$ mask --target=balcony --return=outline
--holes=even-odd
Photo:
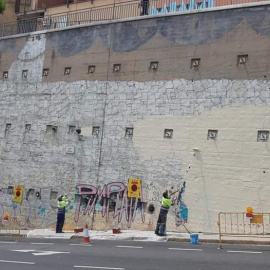
[[[45,16],[44,15],[46,8],[46,0],[16,0],[15,5],[15,12],[19,20],[20,19],[25,19],[33,17]]]

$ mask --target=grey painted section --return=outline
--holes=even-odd
[[[270,20],[270,8],[267,6],[244,9],[225,10],[217,12],[201,13],[193,14],[191,18],[187,15],[164,17],[159,17],[145,20],[107,25],[90,26],[85,28],[74,29],[48,34],[48,40],[52,42],[55,50],[60,56],[67,57],[84,51],[91,47],[94,40],[99,37],[108,48],[110,29],[112,26],[112,49],[116,52],[129,52],[137,49],[141,46],[149,41],[155,34],[159,33],[164,37],[176,45],[201,45],[215,42],[230,31],[241,22],[246,21],[250,27],[259,34],[269,37],[270,32],[269,28]],[[138,29],[141,29],[147,27],[146,31],[138,33]],[[76,42],[79,40],[83,42]]]

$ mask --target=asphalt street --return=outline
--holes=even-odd
[[[14,238],[0,237],[0,270],[42,270],[55,269],[59,270],[80,269],[136,270],[138,269],[153,270],[181,269],[186,270],[270,270],[270,246],[234,245],[225,245],[222,250],[218,249],[218,245],[214,244],[201,244],[196,246],[188,243],[166,242],[121,241],[105,240],[91,241],[90,245],[85,245],[81,244],[81,239],[62,240],[50,239],[35,239],[23,238],[20,242],[16,242]]]

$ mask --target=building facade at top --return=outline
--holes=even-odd
[[[4,216],[20,217],[22,228],[34,228],[51,227],[55,226],[57,197],[67,193],[71,203],[67,210],[66,230],[88,222],[93,229],[105,229],[118,227],[150,230],[154,230],[163,191],[181,190],[175,195],[176,205],[170,209],[168,220],[168,230],[185,231],[184,224],[190,231],[217,232],[217,214],[222,211],[245,211],[247,206],[252,206],[256,212],[268,212],[270,207],[269,192],[270,155],[269,150],[270,85],[269,81],[270,9],[267,5],[258,4],[251,6],[182,14],[172,14],[94,23],[82,26],[33,33],[1,39],[0,92],[0,144],[0,227],[8,226],[14,219],[4,222]],[[130,184],[133,180],[138,189],[136,197],[130,197]]]

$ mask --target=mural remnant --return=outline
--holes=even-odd
[[[12,223],[16,223],[18,225],[22,228],[36,228],[49,225],[55,222],[55,210],[57,207],[57,200],[58,194],[67,193],[60,187],[36,188],[25,188],[20,185],[15,186],[9,186],[5,188],[0,189],[0,226],[8,226]],[[72,209],[74,205],[71,204],[68,210]],[[5,218],[7,213],[9,214],[9,219]]]
[[[188,210],[187,206],[183,200],[183,196],[185,192],[186,186],[186,181],[184,181],[181,188],[179,192],[179,194],[177,198],[177,204],[178,208],[175,210],[176,220],[176,226],[179,226],[188,222]]]
[[[79,218],[80,212],[84,215],[88,214],[89,215],[95,210],[102,211],[102,217],[105,217],[107,222],[109,218],[109,212],[113,212],[113,218],[118,218],[118,224],[122,221],[123,216],[125,216],[127,222],[127,226],[130,227],[132,222],[135,220],[137,211],[141,213],[141,218],[143,223],[145,220],[144,213],[142,210],[142,189],[139,198],[132,198],[128,197],[128,187],[124,183],[120,182],[111,182],[107,184],[105,184],[102,189],[101,186],[97,187],[97,188],[92,185],[86,184],[81,184],[77,185],[77,194],[78,198],[75,213],[75,222],[78,222]]]

